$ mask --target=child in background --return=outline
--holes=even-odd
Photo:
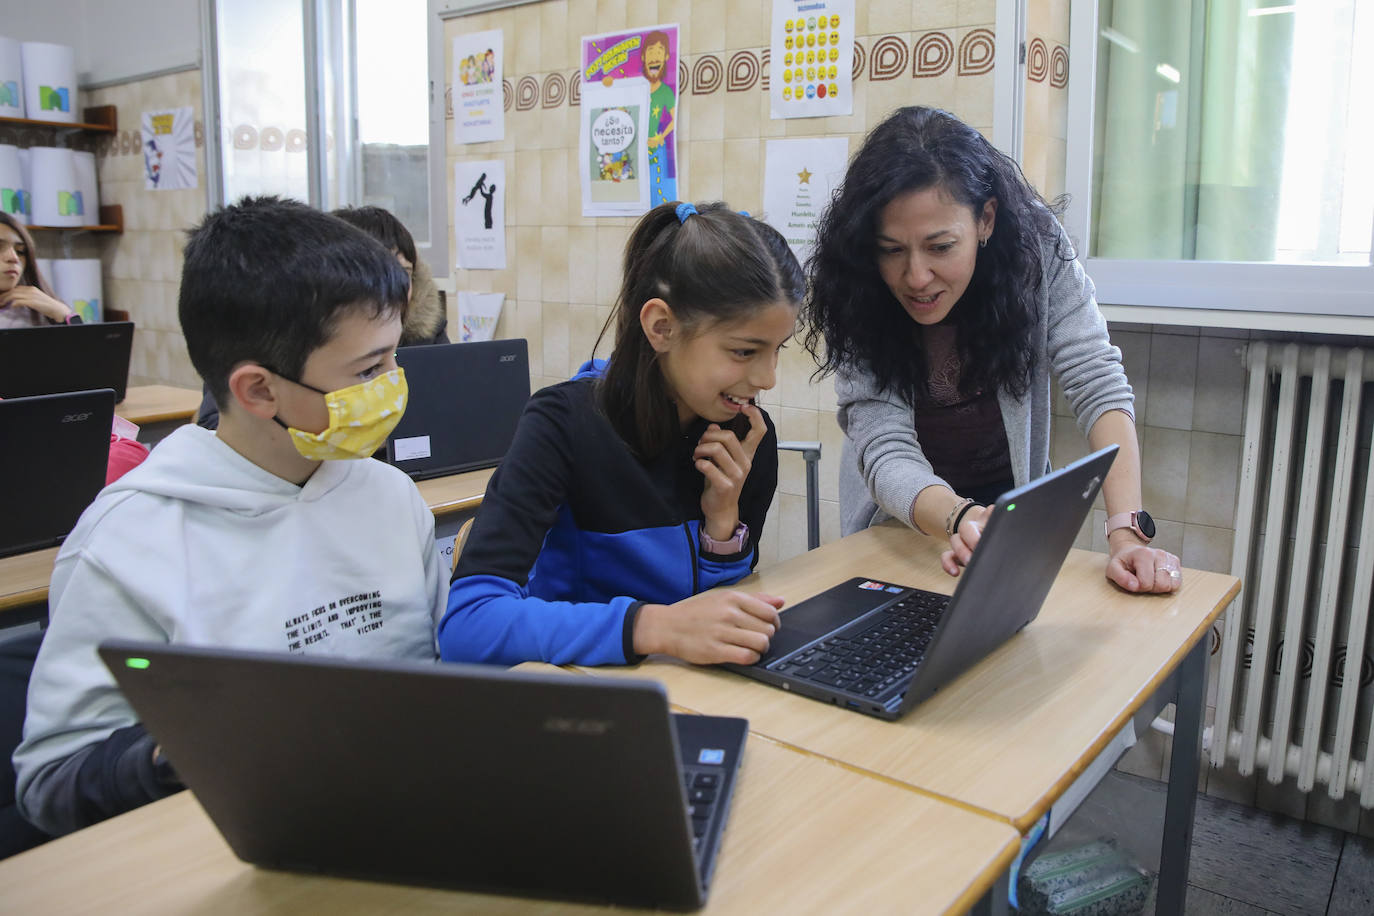
[[[81,323],[81,318],[57,298],[39,270],[35,260],[35,249],[31,238],[25,227],[9,214],[0,211],[0,328],[27,327],[49,324]]]
[[[609,361],[592,360],[572,380],[540,390],[530,399],[507,455],[492,479],[452,582],[438,641],[443,659],[510,664],[533,659],[557,663],[620,664],[659,652],[697,663],[753,663],[767,650],[783,600],[769,595],[703,591],[744,577],[756,563],[758,539],[777,483],[777,439],[772,422],[754,401],[760,391],[773,387],[779,350],[793,333],[803,290],[802,272],[783,237],[774,229],[722,205],[668,204],[652,209],[636,226],[627,246],[622,287],[614,313],[617,340]]]
[[[50,621],[30,684],[23,742],[14,755],[20,812],[40,829],[58,836],[179,790],[179,780],[95,654],[101,640],[120,638],[355,657],[435,659],[434,629],[444,603],[445,586],[434,541],[434,517],[405,473],[368,457],[383,442],[405,409],[406,383],[393,358],[406,308],[407,277],[390,252],[354,227],[300,203],[259,197],[213,213],[189,235],[180,290],[179,315],[191,360],[224,409],[217,433],[192,425],[177,429],[140,465],[96,497],[58,553],[50,590]]]

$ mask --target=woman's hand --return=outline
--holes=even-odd
[[[717,540],[727,540],[732,537],[739,523],[738,503],[742,489],[750,471],[755,452],[768,430],[759,407],[751,403],[741,411],[750,421],[750,430],[741,442],[733,431],[712,423],[703,434],[693,454],[695,467],[706,477],[701,502],[707,534]]]
[[[956,531],[950,539],[950,549],[941,554],[941,565],[945,572],[951,576],[958,577],[963,566],[967,566],[978,543],[990,509],[986,506],[971,506],[965,513]]]
[[[63,323],[73,312],[69,307],[60,301],[48,295],[38,288],[30,285],[18,285],[6,293],[0,294],[0,308],[20,306],[29,308],[56,323]]]
[[[1180,561],[1178,557],[1164,550],[1150,547],[1142,543],[1127,529],[1117,529],[1109,539],[1109,557],[1105,574],[1108,579],[1126,591],[1136,593],[1167,593],[1177,590],[1182,582]]]
[[[668,654],[695,664],[733,663],[743,665],[754,664],[768,649],[770,640],[780,625],[778,612],[786,602],[780,596],[713,590],[667,605],[646,604],[641,607],[634,626],[633,647],[637,654]]]

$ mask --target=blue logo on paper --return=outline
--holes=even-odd
[[[713,749],[708,748],[700,750],[697,763],[707,765],[718,765],[723,764],[725,756],[724,749]]]

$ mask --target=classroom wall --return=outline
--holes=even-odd
[[[909,103],[947,107],[990,136],[993,100],[991,64],[995,0],[857,5],[855,107],[851,117],[771,120],[762,83],[771,4],[698,0],[547,0],[446,22],[446,76],[451,79],[451,38],[464,32],[503,28],[508,105],[504,142],[448,147],[450,227],[454,207],[453,162],[498,158],[504,160],[511,192],[506,199],[508,270],[453,272],[457,290],[505,292],[506,302],[496,334],[529,339],[534,387],[566,379],[586,357],[617,293],[623,249],[632,219],[582,219],[578,178],[573,164],[579,128],[567,81],[577,73],[581,35],[632,27],[677,22],[681,27],[680,71],[685,70],[676,130],[682,187],[693,200],[724,199],[739,210],[761,211],[764,143],[774,137],[845,136],[854,152],[865,132],[893,109]],[[762,398],[783,439],[822,440],[820,502],[823,539],[839,537],[837,465],[840,443],[830,382],[811,383],[812,360],[798,344],[783,351],[778,385]],[[770,563],[806,550],[805,472],[800,455],[782,454],[779,491],[761,545],[763,563]],[[912,49],[925,36],[933,51],[918,67]]]
[[[80,236],[80,244],[93,249],[103,262],[102,274],[107,307],[128,311],[136,326],[130,374],[132,384],[167,384],[197,388],[201,385],[187,355],[176,312],[185,230],[203,218],[205,208],[203,124],[200,70],[192,70],[120,84],[86,93],[88,105],[116,105],[119,131],[95,141],[101,204],[122,204],[125,226],[122,235]],[[142,111],[189,106],[194,110],[199,184],[196,188],[177,190],[146,190],[141,145]]]

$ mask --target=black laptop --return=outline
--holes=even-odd
[[[994,650],[1035,618],[1083,524],[1118,449],[1114,444],[1001,496],[992,508],[979,543],[952,596],[859,576],[787,609],[767,654],[753,666],[727,666],[742,674],[796,693],[885,719],[897,719]]]
[[[0,329],[0,397],[8,398],[104,388],[113,389],[117,403],[123,400],[126,392],[134,328],[132,321],[69,325]]]
[[[512,894],[693,910],[704,903],[747,732],[744,719],[672,715],[661,684],[439,663],[356,661],[111,640],[98,650],[125,695],[238,857],[261,867]]]
[[[0,477],[5,489],[0,519],[0,557],[60,544],[105,484],[115,393],[107,388],[102,390],[0,399]]]
[[[523,339],[500,340],[407,347],[397,350],[397,362],[405,371],[410,395],[405,413],[386,445],[382,457],[417,480],[496,466],[505,455],[530,392],[527,342]]]

